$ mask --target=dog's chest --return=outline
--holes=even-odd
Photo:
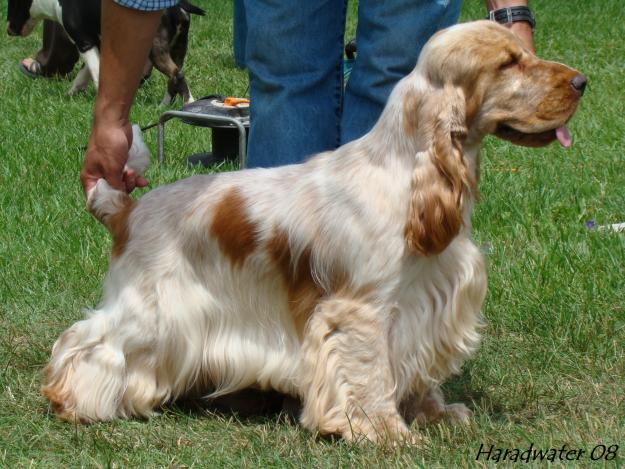
[[[62,18],[62,13],[63,7],[59,0],[33,0],[33,1],[30,7],[30,17],[35,19],[40,18],[49,19],[59,23],[59,24],[63,25]]]
[[[460,366],[476,347],[479,339],[477,331],[481,308],[486,289],[486,275],[482,255],[477,247],[466,237],[454,241],[447,250],[438,256],[407,261],[402,270],[401,279],[391,321],[391,345],[398,359],[396,372],[399,377],[399,385],[405,389],[426,388],[458,371]]]

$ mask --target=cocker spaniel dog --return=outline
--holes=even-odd
[[[471,214],[477,191],[480,142],[488,133],[525,146],[543,146],[557,139],[565,147],[571,143],[565,125],[575,111],[587,80],[577,70],[532,56],[509,30],[492,22],[480,21],[451,27],[434,35],[424,48],[415,70],[397,84],[377,124],[368,134],[333,151],[316,155],[303,164],[192,177],[154,190],[135,201],[100,180],[88,196],[88,207],[112,232],[113,247],[101,305],[62,334],[55,344],[42,391],[61,418],[86,422],[150,415],[163,404],[183,396],[217,396],[247,388],[270,389],[302,399],[301,425],[321,433],[378,441],[411,438],[406,421],[426,422],[443,417],[466,422],[472,413],[464,404],[445,404],[439,387],[475,350],[479,341],[480,312],[487,286],[485,263],[479,248],[471,241]]]

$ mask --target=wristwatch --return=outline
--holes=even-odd
[[[528,22],[531,26],[532,30],[534,29],[536,24],[535,19],[530,9],[525,6],[516,6],[512,7],[506,7],[490,11],[486,19],[497,22],[501,24],[505,24],[523,21]]]

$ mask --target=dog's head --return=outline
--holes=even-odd
[[[31,13],[33,4],[33,0],[8,0],[7,11],[7,34],[14,36],[28,36],[32,31],[38,22]]]
[[[570,140],[565,125],[573,114],[586,86],[586,77],[576,70],[562,64],[540,59],[525,49],[519,39],[509,29],[489,21],[479,21],[455,26],[436,34],[424,48],[418,66],[432,84],[454,90],[453,94],[458,98],[453,105],[457,112],[464,113],[457,119],[466,123],[467,130],[481,135],[492,134],[520,145],[529,146],[542,146],[558,139],[563,146],[570,146]]]
[[[566,124],[573,114],[586,85],[586,78],[579,72],[562,64],[542,60],[526,50],[519,39],[507,28],[487,20],[453,26],[434,35],[423,49],[415,72],[407,78],[408,91],[404,97],[403,118],[404,132],[418,136],[426,135],[430,163],[418,165],[414,172],[412,197],[405,234],[409,250],[426,255],[441,253],[459,232],[464,224],[464,206],[475,190],[477,174],[476,162],[468,162],[464,154],[466,139],[479,143],[484,135],[492,134],[520,145],[543,146],[557,139],[564,147],[571,144]]]

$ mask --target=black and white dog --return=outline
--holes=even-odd
[[[76,46],[85,65],[76,76],[68,94],[73,95],[87,87],[91,78],[98,89],[101,6],[101,0],[8,0],[8,34],[16,36],[28,36],[39,21],[49,19],[62,25],[69,37]],[[152,46],[150,57],[151,64],[168,77],[168,85],[162,104],[167,105],[178,95],[182,96],[185,104],[194,101],[183,74],[182,68],[187,49],[190,20],[190,14],[205,15],[205,11],[185,0],[181,0],[178,6],[165,10]]]

